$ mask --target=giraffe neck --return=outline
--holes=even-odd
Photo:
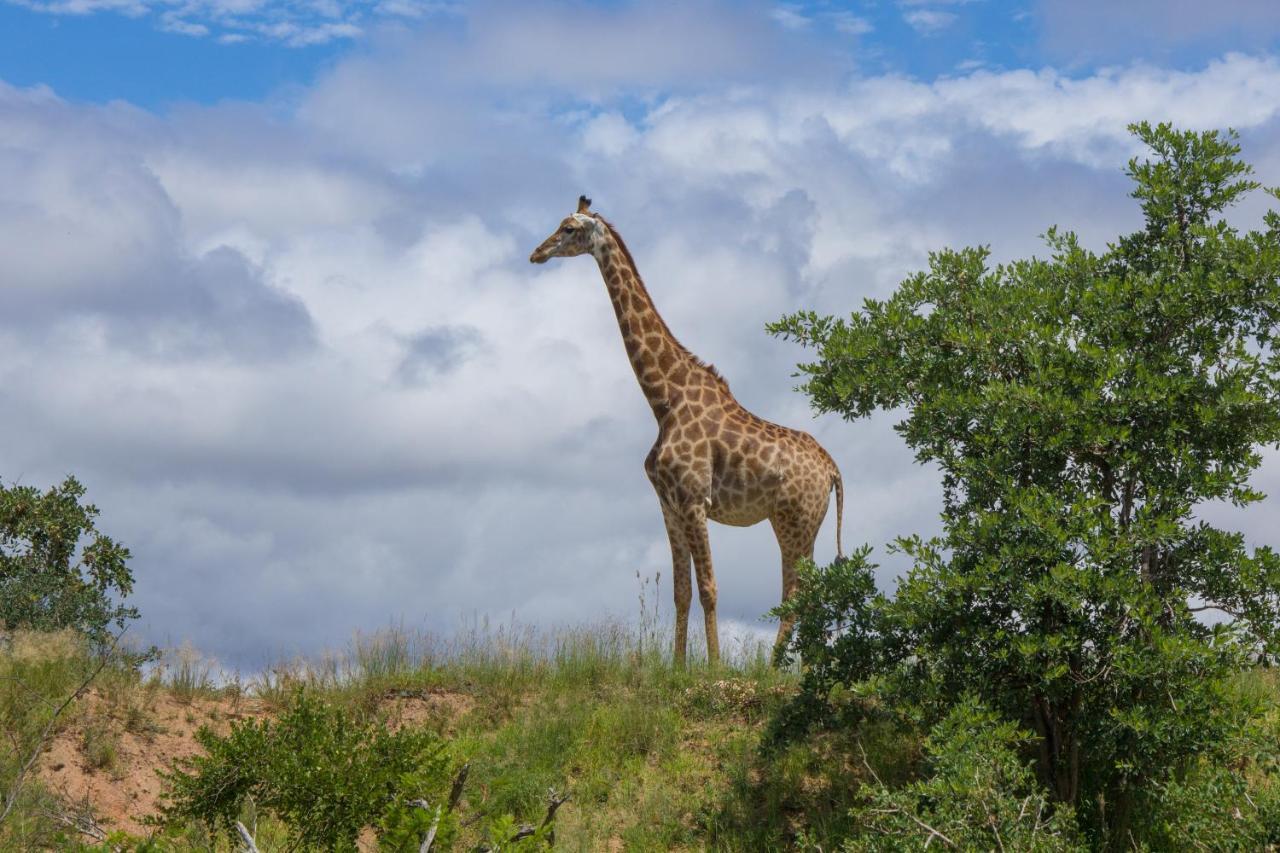
[[[592,252],[598,263],[617,317],[625,348],[640,386],[656,417],[661,418],[668,408],[673,390],[687,383],[691,371],[705,371],[709,370],[676,340],[658,312],[632,261],[612,229],[602,222],[603,235]]]

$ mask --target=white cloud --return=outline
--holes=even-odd
[[[812,23],[811,19],[803,13],[802,7],[792,4],[781,4],[772,10],[771,15],[779,24],[788,29],[805,29]]]
[[[611,157],[615,157],[624,153],[640,139],[640,133],[619,113],[607,112],[594,117],[584,125],[582,144],[585,151]]]
[[[1228,50],[1266,51],[1280,35],[1280,9],[1273,0],[1225,0],[1210,4],[1195,0],[1128,0],[1118,3],[1111,0],[1037,0],[1033,7],[1041,38],[1041,45],[1052,59],[1071,62],[1126,62],[1136,58],[1161,59],[1180,48],[1195,48],[1216,53]]]
[[[162,119],[121,105],[98,108],[65,103],[46,89],[0,88],[0,253],[7,265],[0,287],[0,397],[7,416],[0,475],[44,484],[76,471],[103,512],[102,526],[132,547],[149,639],[183,639],[242,667],[341,639],[399,617],[446,631],[471,614],[553,623],[631,612],[636,574],[670,573],[658,507],[640,465],[656,431],[624,356],[597,270],[587,258],[531,268],[526,255],[586,192],[625,235],[663,315],[683,342],[724,370],[741,402],[765,417],[814,431],[841,464],[847,485],[844,542],[882,544],[899,533],[936,531],[937,474],[915,465],[885,416],[852,425],[811,417],[791,375],[803,353],[762,333],[764,323],[799,307],[839,313],[891,288],[939,246],[990,242],[1001,259],[1033,253],[1046,225],[1076,227],[1093,247],[1137,223],[1119,167],[1134,148],[1123,126],[1132,119],[1170,117],[1184,126],[1238,126],[1258,163],[1279,162],[1280,63],[1233,54],[1192,73],[1134,65],[1081,78],[1048,71],[980,72],[930,83],[889,76],[842,82],[804,71],[771,79],[758,68],[783,68],[804,44],[762,15],[724,36],[724,6],[600,10],[537,30],[550,40],[512,58],[540,87],[487,64],[516,44],[496,8],[477,10],[466,33],[392,35],[322,77],[289,115],[242,104],[180,110]],[[767,528],[713,530],[724,617],[753,625],[779,594],[778,559]],[[831,518],[818,541],[820,559],[835,552]],[[1242,522],[1256,542],[1272,534],[1250,516]],[[611,50],[619,61],[592,79],[590,74]],[[563,61],[588,43],[582,63]]]
[[[832,24],[837,31],[846,35],[857,36],[868,34],[874,31],[874,27],[870,21],[847,11],[831,12],[830,19]]]
[[[948,28],[958,19],[954,13],[931,9],[917,9],[905,13],[903,17],[906,22],[920,34],[929,36],[937,34]]]

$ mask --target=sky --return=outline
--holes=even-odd
[[[680,341],[724,372],[739,400],[760,416],[814,433],[842,467],[846,489],[844,542],[873,544],[885,589],[906,566],[884,546],[899,535],[938,533],[938,473],[917,463],[892,429],[892,413],[853,423],[812,413],[793,373],[806,352],[765,334],[765,324],[800,308],[844,315],[925,265],[931,249],[986,244],[1000,261],[1039,253],[1048,226],[1074,230],[1094,250],[1140,223],[1122,168],[1138,151],[1125,126],[1143,118],[1191,128],[1235,128],[1263,183],[1280,185],[1280,8],[1270,1],[902,0],[867,2],[511,2],[176,0],[0,0],[0,348],[0,480],[47,487],[74,473],[101,511],[99,527],[132,549],[139,640],[173,646],[186,640],[228,667],[252,670],[278,658],[341,647],[354,634],[397,624],[445,635],[484,619],[547,628],[636,615],[640,580],[657,574],[668,618],[671,564],[658,506],[641,465],[657,431],[632,374],[595,264],[582,257],[531,267],[527,255],[587,193],[626,239],[659,309]],[[780,596],[779,560],[769,527],[712,528],[722,626],[743,636],[772,632],[762,616]],[[1205,512],[1258,544],[1280,545],[1271,506]],[[1270,450],[1255,484],[1280,492],[1280,457]],[[1257,197],[1232,213],[1240,227],[1258,227],[1265,206]],[[817,540],[820,562],[834,556],[834,511]]]

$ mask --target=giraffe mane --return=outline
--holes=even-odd
[[[592,212],[587,215],[593,216],[606,227],[621,250],[627,262],[635,273],[638,284],[642,290],[647,291],[633,257],[625,242],[615,227],[599,213]],[[696,366],[706,370],[727,394],[730,390],[727,380],[722,376],[715,366],[703,360],[686,348],[668,329],[668,334],[679,350],[691,360]],[[659,317],[665,327],[665,321],[659,313]]]

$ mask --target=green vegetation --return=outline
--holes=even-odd
[[[208,751],[170,785],[168,819],[125,835],[98,813],[109,840],[97,844],[65,823],[79,805],[31,784],[11,819],[0,824],[0,849],[215,851],[238,850],[224,829],[231,820],[250,826],[261,850],[337,849],[355,827],[390,850],[415,849],[434,813],[409,804],[415,799],[441,805],[462,762],[471,767],[456,813],[441,822],[442,849],[466,850],[514,835],[516,824],[541,825],[550,787],[572,796],[553,821],[557,850],[658,850],[923,849],[930,836],[917,819],[967,849],[996,848],[995,832],[1009,849],[1066,850],[1079,841],[1067,812],[1043,806],[1049,799],[1027,768],[1027,733],[968,698],[929,730],[902,723],[900,714],[856,687],[827,694],[849,723],[779,740],[774,720],[800,696],[797,674],[768,667],[765,646],[721,669],[677,670],[623,626],[605,626],[544,638],[526,631],[475,632],[465,643],[443,644],[397,629],[356,640],[347,654],[277,668],[273,683],[288,682],[291,692],[266,699],[234,682],[192,697],[172,691],[159,672],[147,677],[118,666],[100,673],[94,695],[60,723],[86,765],[85,731],[113,743],[143,743],[163,732],[231,719],[221,735],[203,734]],[[1265,809],[1280,802],[1280,789],[1252,763],[1247,779],[1209,757],[1163,792],[1161,839],[1178,839],[1192,814],[1210,849],[1265,849]],[[87,647],[69,635],[21,635],[2,665],[17,665],[49,698],[66,694],[94,663]],[[1244,761],[1273,749],[1280,730],[1280,685],[1269,670],[1238,675],[1231,688],[1268,710],[1239,735],[1235,753]],[[10,682],[0,679],[10,721],[38,711]],[[1242,814],[1188,808],[1212,796],[1226,803],[1242,802],[1247,792],[1260,809]],[[116,768],[102,768],[97,786],[129,785]],[[178,716],[160,718],[155,706],[164,700]],[[1151,850],[1177,849],[1178,845],[1151,841]],[[157,759],[147,775],[168,767]]]
[[[225,830],[229,820],[251,826],[261,850],[284,850],[308,840],[314,849],[332,849],[356,827],[381,835],[386,849],[402,849],[430,823],[431,812],[406,805],[417,798],[438,805],[463,761],[471,766],[454,822],[441,821],[442,849],[467,850],[502,839],[517,824],[541,825],[546,814],[549,788],[570,796],[552,824],[557,849],[783,849],[803,826],[847,823],[844,806],[862,770],[849,777],[839,749],[797,747],[768,757],[759,750],[769,717],[795,693],[795,675],[771,668],[766,644],[741,650],[732,664],[716,670],[672,668],[653,626],[602,625],[545,635],[513,628],[475,629],[447,642],[395,628],[353,641],[346,654],[276,666],[265,677],[204,688],[192,698],[182,679],[157,666],[149,676],[110,667],[95,681],[95,692],[59,723],[85,767],[94,765],[85,747],[110,744],[119,757],[122,741],[144,744],[159,732],[208,724],[205,758],[184,766],[168,786],[170,809],[152,828],[111,834],[110,843],[130,850],[237,850]],[[0,849],[69,848],[92,841],[61,821],[75,807],[36,783],[16,818],[0,825]],[[57,698],[94,660],[82,644],[41,665],[61,674],[45,693]],[[95,770],[99,786],[121,785],[118,764]],[[18,717],[32,708],[1,678],[0,692],[12,699]],[[48,643],[42,635],[20,634],[23,655]],[[880,772],[891,773],[897,746],[886,744]],[[154,705],[163,700],[176,709],[173,717],[158,718]],[[394,755],[416,756],[411,767],[394,766]],[[113,826],[99,814],[102,830]]]
[[[434,825],[437,849],[696,850],[1275,850],[1280,848],[1280,681],[1271,667],[1280,649],[1280,556],[1202,521],[1196,512],[1214,500],[1246,505],[1263,499],[1248,483],[1264,447],[1280,444],[1280,215],[1265,214],[1265,231],[1240,234],[1221,218],[1228,207],[1256,188],[1231,136],[1141,125],[1133,127],[1152,155],[1128,164],[1146,226],[1094,255],[1068,233],[1048,231],[1049,256],[990,268],[986,249],[942,251],[886,301],[870,300],[847,320],[797,313],[772,328],[819,350],[805,387],[817,407],[855,420],[883,408],[906,413],[897,430],[920,457],[943,471],[943,537],[896,541],[914,563],[892,597],[877,592],[870,547],[828,567],[801,566],[799,593],[774,613],[796,618],[794,635],[774,669],[762,643],[709,668],[674,668],[642,587],[640,625],[597,625],[552,633],[478,626],[447,641],[394,629],[355,640],[346,654],[276,666],[244,683],[212,675],[212,665],[189,648],[166,656],[144,677],[134,656],[103,657],[105,630],[133,615],[112,600],[130,590],[124,550],[97,535],[74,480],[47,494],[7,489],[0,504],[0,571],[6,623],[62,632],[10,631],[0,649],[0,849],[231,851],[236,821],[250,827],[261,850],[415,850]],[[166,798],[146,828],[104,830],[83,808],[25,773],[54,738],[86,771],[124,787],[147,744],[182,726],[199,729],[199,756],[146,769],[165,772]]]
[[[1140,123],[1132,128],[1152,154],[1128,164],[1146,226],[1095,255],[1055,228],[1045,236],[1052,256],[990,267],[986,248],[939,252],[886,301],[869,300],[847,320],[797,313],[771,328],[819,350],[804,387],[818,409],[856,419],[881,409],[907,411],[897,430],[918,455],[943,471],[945,536],[933,541],[904,537],[896,545],[915,562],[892,600],[874,597],[865,552],[829,573],[806,572],[810,590],[796,605],[802,626],[795,646],[819,664],[806,682],[800,717],[818,722],[891,713],[908,729],[996,724],[1000,737],[976,738],[972,768],[1004,766],[1005,782],[986,799],[990,828],[1005,824],[1005,796],[1047,797],[1054,820],[1067,827],[1073,810],[1086,843],[1095,848],[1168,847],[1193,836],[1209,848],[1255,849],[1280,842],[1280,812],[1273,775],[1280,753],[1273,705],[1240,686],[1240,674],[1280,651],[1280,558],[1267,547],[1248,552],[1241,535],[1212,527],[1194,514],[1209,500],[1245,505],[1263,499],[1247,482],[1263,446],[1280,444],[1280,359],[1274,341],[1280,314],[1280,215],[1266,213],[1264,231],[1240,234],[1220,215],[1257,185],[1230,134],[1181,132]],[[929,808],[941,820],[970,814],[974,794],[950,783],[956,764],[933,735],[928,780],[898,791],[870,785],[859,822],[898,837],[911,810],[900,797],[938,797]],[[1007,759],[1017,740],[1041,787],[1032,793]],[[1214,611],[1221,621],[1202,622],[1200,611]]]
[[[42,493],[30,486],[0,486],[0,628],[49,631],[72,627],[103,646],[108,642],[113,628],[118,630],[138,615],[137,610],[118,602],[132,590],[133,576],[127,565],[130,551],[95,529],[97,507],[81,502],[86,490],[74,477],[68,477],[62,484]]]
[[[289,827],[290,843],[308,849],[351,851],[362,828],[377,823],[389,804],[400,804],[412,798],[438,798],[448,781],[449,764],[443,741],[433,732],[423,730],[390,732],[376,723],[300,690],[276,720],[237,722],[225,738],[204,727],[196,735],[206,754],[192,758],[188,767],[166,775],[170,793],[163,814],[166,823],[199,820],[234,837],[234,824],[248,800],[280,819]],[[452,824],[445,824],[441,834],[445,840],[452,834]]]

